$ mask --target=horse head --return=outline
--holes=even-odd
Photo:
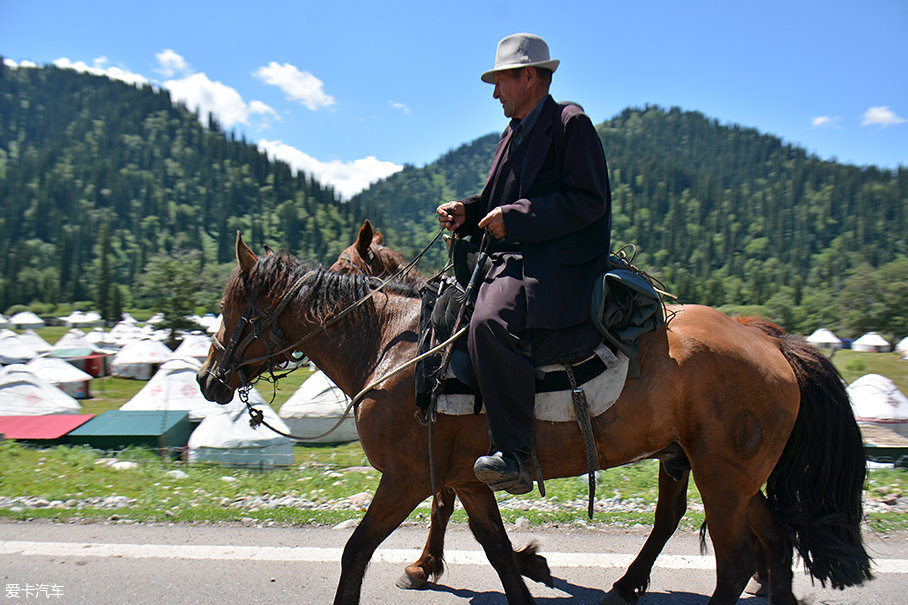
[[[206,399],[222,404],[231,402],[236,389],[249,386],[263,372],[272,370],[281,363],[292,360],[292,349],[284,340],[281,317],[288,303],[305,282],[301,277],[289,287],[291,268],[284,263],[281,256],[266,247],[266,254],[260,260],[245,243],[238,231],[236,243],[237,268],[231,274],[220,304],[222,316],[221,327],[214,337],[207,357],[197,375],[197,380]]]
[[[356,241],[341,253],[336,261],[328,270],[344,274],[361,274],[369,276],[383,276],[392,274],[396,271],[402,260],[402,255],[386,247],[380,232],[375,232],[369,220],[365,219]]]

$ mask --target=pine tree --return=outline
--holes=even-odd
[[[109,229],[107,223],[104,223],[100,229],[99,239],[98,243],[99,249],[99,267],[95,282],[95,302],[98,310],[105,319],[113,319],[108,317],[111,287],[110,262],[110,250]]]

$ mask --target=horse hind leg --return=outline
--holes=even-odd
[[[397,580],[396,585],[403,589],[419,589],[431,578],[439,578],[444,571],[444,562],[443,558],[444,538],[447,524],[454,509],[455,499],[455,493],[451,488],[443,487],[433,497],[429,534],[423,552],[417,561],[405,567],[404,574]]]
[[[785,537],[762,492],[758,492],[751,501],[747,511],[748,524],[757,541],[757,545],[760,573],[759,581],[765,589],[771,605],[797,605],[798,601],[792,592],[793,573],[792,569],[793,547]]]
[[[757,558],[753,535],[749,526],[748,512],[753,494],[746,490],[746,480],[738,474],[734,468],[726,464],[714,465],[709,472],[697,471],[698,465],[694,459],[693,464],[694,477],[701,493],[709,536],[712,542],[716,563],[716,587],[707,605],[735,605],[742,593],[748,580],[757,569]]]
[[[653,528],[643,547],[624,575],[614,583],[612,588],[601,601],[601,605],[632,605],[644,594],[648,586],[652,569],[658,556],[676,529],[687,508],[687,491],[689,480],[689,470],[682,470],[678,479],[673,478],[660,462],[658,481],[659,491]]]
[[[423,552],[417,561],[405,567],[404,573],[395,583],[401,589],[418,589],[423,587],[430,578],[438,579],[443,573],[445,568],[443,556],[444,538],[447,524],[454,509],[456,495],[451,488],[443,488],[436,493],[433,501],[429,533]],[[554,584],[546,559],[537,553],[538,546],[534,543],[514,552],[521,575],[550,587]]]

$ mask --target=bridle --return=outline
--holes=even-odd
[[[316,275],[316,271],[309,271],[297,280],[283,296],[273,310],[269,311],[256,304],[256,297],[249,287],[249,276],[243,275],[245,289],[249,297],[248,303],[237,323],[226,346],[219,341],[216,336],[212,336],[212,345],[222,353],[209,374],[222,384],[229,387],[227,379],[231,373],[236,374],[240,380],[242,388],[247,390],[252,387],[252,382],[246,375],[243,367],[263,362],[274,380],[281,378],[274,373],[276,367],[275,358],[294,350],[296,346],[318,332],[313,332],[289,347],[285,345],[284,336],[279,324],[279,318],[289,303],[309,280]],[[242,358],[242,354],[253,341],[260,338],[265,331],[269,332],[269,340],[263,340],[266,352],[265,356],[249,359]],[[251,323],[252,328],[243,338],[243,334]]]

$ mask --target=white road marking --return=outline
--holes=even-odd
[[[311,562],[337,563],[341,560],[342,548],[209,545],[190,545],[17,541],[0,541],[0,555],[79,557],[100,557],[221,560]],[[633,554],[597,553],[569,553],[549,552],[544,555],[551,568],[591,567],[606,568],[625,568],[635,559]],[[716,569],[713,556],[663,555],[656,562],[656,568],[711,570]],[[372,562],[403,564],[416,561],[421,551],[417,549],[379,548],[372,558]],[[483,551],[450,550],[445,553],[446,561],[452,564],[468,565],[489,565]],[[873,560],[875,572],[891,574],[908,574],[908,559],[877,559]]]

